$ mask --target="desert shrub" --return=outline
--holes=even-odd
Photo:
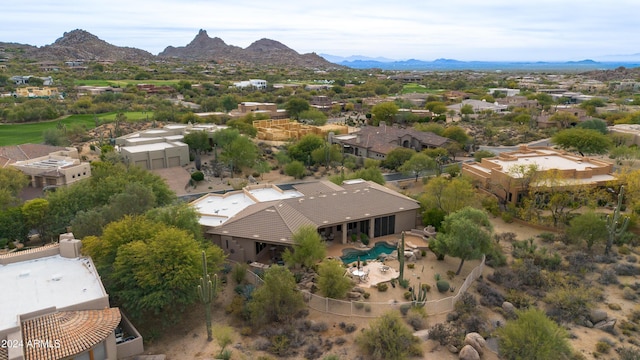
[[[622,347],[624,348],[617,349],[619,360],[640,360],[640,349],[634,348]]]
[[[285,334],[280,334],[271,338],[271,342],[270,346],[269,351],[274,354],[283,357],[288,356],[291,348],[290,345],[290,341],[289,337]]]
[[[430,330],[428,335],[429,339],[440,342],[438,343],[443,346],[448,345],[452,345],[458,348],[462,346],[464,338],[464,334],[462,334],[457,330],[455,326],[451,326],[442,323],[438,323],[433,326]]]
[[[512,303],[516,308],[521,309],[525,309],[531,306],[535,302],[534,298],[524,292],[512,289],[507,292],[505,297],[506,301]]]
[[[387,291],[388,289],[388,285],[385,283],[381,283],[377,285],[377,287],[378,291],[383,292]]]
[[[496,243],[504,242],[508,242],[510,243],[516,240],[517,236],[515,233],[511,232],[501,232],[503,233],[496,234],[495,233],[493,237]]]
[[[640,269],[637,267],[631,264],[616,264],[615,266],[614,264],[614,269],[617,275],[620,276],[631,276],[640,275]]]
[[[241,284],[245,281],[246,275],[247,270],[248,268],[246,264],[239,263],[234,265],[232,269],[231,276],[234,280],[236,284]]]
[[[337,337],[334,342],[335,344],[340,346],[341,345],[345,344],[346,343],[346,339],[342,337]]]
[[[305,359],[313,360],[318,358],[322,355],[322,351],[323,352],[321,348],[315,344],[309,344],[305,350],[304,355]]]
[[[449,270],[447,272],[447,276],[449,280],[453,280],[454,279],[456,274],[455,271]]]
[[[514,218],[514,215],[510,212],[506,211],[499,214],[501,215],[501,219],[506,223],[512,223]]]
[[[408,279],[400,279],[399,281],[398,279],[398,284],[403,288],[405,289],[409,287],[410,283]]]
[[[457,313],[461,314],[465,314],[474,312],[477,306],[477,301],[474,296],[470,294],[465,292],[461,296],[459,300],[455,303],[454,308]]]
[[[407,263],[407,268],[409,269],[413,269],[415,268],[415,264],[413,263],[409,263],[408,265]]]
[[[371,323],[370,327],[357,336],[356,342],[359,346],[370,358],[375,360],[392,359],[402,359],[407,357],[422,356],[422,350],[420,346],[420,341],[417,337],[413,336],[412,332],[402,321],[399,316],[390,311]]]
[[[412,327],[414,331],[418,331],[426,328],[426,312],[418,310],[424,308],[418,308],[412,307],[409,312],[405,319],[408,325]]]
[[[312,323],[310,327],[311,330],[315,332],[322,332],[327,331],[328,327],[327,323],[323,322],[319,322],[315,323]]]
[[[547,243],[551,243],[555,241],[556,239],[556,237],[554,233],[548,232],[542,232],[544,233],[540,233],[538,236],[543,242]]]
[[[271,343],[268,339],[262,338],[258,338],[253,342],[253,346],[252,346],[255,350],[262,351],[267,351],[269,348],[271,344]]]
[[[486,265],[493,267],[497,267],[506,266],[507,262],[506,256],[503,254],[501,246],[497,243],[493,242],[491,246],[488,251],[485,255],[486,256],[485,261]]]
[[[370,293],[365,291],[363,294],[363,298],[365,299],[369,299],[371,295]]]
[[[577,251],[570,254],[565,258],[569,263],[569,269],[572,273],[579,274],[585,274],[594,270],[595,269],[595,265],[592,258],[587,254],[581,251]]]
[[[595,346],[596,350],[596,352],[604,354],[608,353],[611,348],[611,346],[608,342],[602,341],[598,341]]]
[[[407,300],[411,300],[412,296],[412,293],[410,291],[406,291],[404,294],[404,298]]]
[[[608,268],[603,270],[599,277],[598,282],[603,285],[616,284],[620,283],[619,282],[617,275],[614,269]]]
[[[636,256],[634,255],[627,255],[629,256],[625,256],[627,257],[625,258],[627,262],[632,263],[636,263],[638,261]]]
[[[253,328],[249,326],[245,326],[240,329],[240,334],[243,336],[251,336],[253,332]]]
[[[630,250],[626,245],[622,245],[618,247],[618,253],[621,255],[628,255],[630,254]]]
[[[447,291],[450,289],[450,285],[447,281],[443,280],[439,280],[438,282],[437,280],[436,286],[438,290],[438,291],[442,293]]]
[[[364,307],[364,311],[367,312],[371,312],[372,309],[371,304],[365,304]]]
[[[355,309],[360,310],[364,308],[364,304],[363,302],[356,301],[352,302],[352,303],[355,308]]]
[[[480,294],[482,296],[480,300],[480,304],[484,306],[491,307],[498,307],[503,305],[501,304],[505,301],[505,297],[496,289],[492,287],[486,282],[478,282],[477,286],[477,290]]]
[[[540,266],[536,265],[534,259],[524,259],[524,261],[515,261],[512,267],[515,273],[517,280],[519,284],[529,286],[536,287],[540,288],[546,286],[546,280],[543,274]],[[508,284],[503,284],[507,287],[509,287]],[[518,286],[513,288],[520,288]]]
[[[566,331],[556,323],[545,315],[541,310],[535,308],[531,308],[522,312],[519,311],[516,319],[507,321],[505,326],[497,330],[501,357],[508,359],[536,360],[541,359],[554,360],[566,359],[570,357],[572,351],[568,341],[568,335]]]
[[[556,321],[573,321],[578,323],[582,320],[592,307],[595,301],[596,294],[588,288],[581,286],[568,285],[555,288],[546,295],[544,300],[550,307],[549,315]]]
[[[429,292],[431,288],[432,287],[428,284],[422,284],[421,286],[424,291]]]
[[[411,307],[411,304],[402,304],[399,308],[400,313],[404,316],[406,316]]]
[[[629,287],[624,287],[622,293],[622,295],[625,300],[629,300],[631,301],[636,299],[637,297],[636,292],[632,289]]]
[[[191,174],[191,179],[195,181],[203,181],[205,177],[203,173],[200,171],[196,171]]]
[[[346,334],[351,333],[357,330],[357,325],[354,323],[348,323],[347,325],[346,323],[343,329]]]

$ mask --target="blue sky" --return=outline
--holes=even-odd
[[[200,29],[206,29],[210,37],[221,37],[227,44],[245,47],[262,37],[276,40],[301,53],[314,52],[341,56],[358,55],[403,59],[433,60],[439,58],[466,60],[566,61],[587,59],[606,60],[615,55],[640,54],[640,20],[640,0],[481,0],[447,0],[443,1],[415,0],[325,0],[321,1],[207,0],[63,0],[25,0],[5,3],[0,12],[0,42],[15,42],[41,46],[53,43],[67,31],[83,29],[114,45],[137,47],[156,54],[168,46],[184,46],[192,40]]]

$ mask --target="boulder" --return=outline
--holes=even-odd
[[[459,349],[455,346],[451,344],[450,343],[447,347],[448,351],[452,353],[453,354],[455,354],[459,352]]]
[[[611,320],[606,320],[596,323],[594,326],[595,329],[599,329],[610,333],[613,333],[615,325],[617,321],[617,319],[609,319]]]
[[[502,303],[502,309],[507,313],[511,314],[515,313],[516,308],[515,307],[513,304],[507,301],[506,301]]]
[[[480,360],[480,356],[478,352],[470,345],[465,345],[460,351],[458,356],[460,360]]]
[[[606,311],[598,309],[594,309],[590,311],[589,316],[589,320],[594,324],[598,323],[607,319],[608,316]]]
[[[479,355],[483,355],[484,351],[486,347],[486,341],[480,334],[476,332],[471,332],[473,333],[469,333],[465,336],[464,343],[464,344],[469,345],[470,345],[477,351]]]
[[[352,290],[352,292],[356,292],[362,294],[366,293],[365,292],[365,289],[364,289],[360,287],[354,287]]]
[[[360,299],[361,295],[360,293],[351,291],[353,292],[347,292],[347,298],[350,299],[356,299],[356,300]]]

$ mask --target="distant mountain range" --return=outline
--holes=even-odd
[[[21,51],[7,52],[12,56],[21,56],[34,61],[63,61],[80,59],[89,60],[135,61],[144,62],[170,58],[184,60],[211,61],[222,63],[246,64],[260,66],[276,66],[294,68],[318,68],[323,69],[340,67],[314,53],[306,54],[300,54],[281,43],[277,41],[263,38],[253,43],[245,49],[232,45],[228,45],[218,37],[210,38],[205,30],[201,30],[190,43],[183,47],[177,47],[169,46],[157,56],[140,49],[128,47],[119,47],[111,44],[86,31],[77,29],[66,33],[52,44],[41,47],[22,44],[0,42],[0,47],[7,49],[15,48]]]
[[[158,56],[137,48],[115,46],[86,31],[77,29],[64,34],[52,44],[40,47],[23,44],[0,42],[0,48],[16,50],[0,52],[0,58],[21,57],[34,61],[64,61],[77,59],[149,62],[165,59],[173,59],[191,61],[212,61],[220,63],[243,64],[257,66],[272,66],[288,68],[300,68],[329,69],[343,66],[358,69],[369,69],[373,68],[402,71],[457,70],[504,71],[584,71],[614,69],[620,67],[632,68],[640,67],[640,53],[625,55],[613,55],[602,57],[600,61],[589,60],[560,62],[511,62],[489,61],[462,61],[451,59],[439,59],[428,61],[412,59],[400,61],[382,57],[374,58],[356,55],[343,57],[326,54],[319,55],[315,53],[301,54],[277,41],[264,38],[256,41],[246,48],[226,44],[223,40],[217,37],[210,38],[205,30],[200,30],[193,40],[187,45],[178,47],[168,46]]]
[[[433,61],[418,60],[414,59],[398,61],[383,61],[365,58],[352,60],[344,60],[336,61],[335,63],[343,66],[358,69],[365,69],[378,68],[384,70],[413,71],[421,71],[438,70],[442,71],[453,70],[513,71],[584,71],[614,69],[620,67],[640,67],[640,56],[636,56],[630,55],[628,60],[606,61],[598,61],[590,60],[559,62],[533,62],[471,61],[462,61],[451,59],[437,59]],[[340,57],[335,57],[324,55],[327,60],[335,59]]]

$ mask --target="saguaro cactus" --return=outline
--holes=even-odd
[[[399,244],[398,250],[399,271],[399,275],[398,279],[402,282],[404,279],[403,274],[404,276],[404,262],[405,258],[404,255],[405,241],[404,237],[405,235],[404,230],[401,234],[401,240]]]
[[[411,291],[412,303],[414,307],[421,307],[425,305],[426,299],[426,294],[427,292],[425,286],[424,288],[420,282],[418,285],[419,290],[417,296],[415,293],[415,288],[412,288]]]
[[[200,283],[198,286],[198,291],[200,299],[205,306],[205,310],[207,334],[207,341],[213,341],[212,326],[211,304],[217,294],[218,279],[217,275],[213,275],[213,281],[207,271],[207,260],[205,251],[202,251],[202,261],[203,275],[200,279]]]
[[[628,225],[629,221],[629,216],[622,216],[620,212],[623,203],[624,187],[625,186],[621,186],[618,196],[618,202],[613,214],[613,217],[611,214],[607,215],[606,220],[606,225],[608,232],[608,237],[605,249],[605,255],[609,255],[609,253],[615,240],[619,238],[626,229]]]

